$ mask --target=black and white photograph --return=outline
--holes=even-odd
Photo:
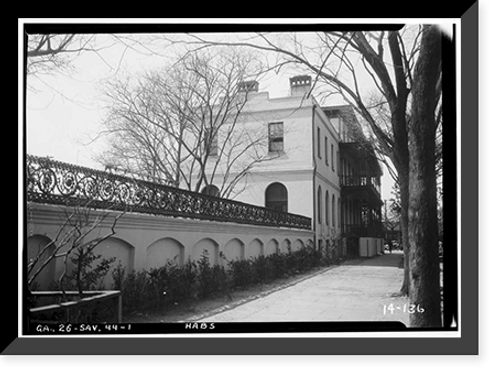
[[[22,145],[23,244],[20,251],[20,335],[38,339],[143,336],[251,337],[259,334],[268,337],[334,336],[402,337],[460,338],[462,329],[457,191],[457,135],[461,134],[457,99],[457,50],[460,44],[461,20],[448,19],[335,24],[250,22],[222,23],[172,23],[129,21],[88,22],[35,19],[23,25],[24,64]]]

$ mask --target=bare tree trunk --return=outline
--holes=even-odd
[[[416,310],[410,314],[410,327],[439,327],[443,324],[441,317],[438,246],[438,233],[435,168],[435,135],[436,127],[434,114],[436,106],[436,86],[440,73],[441,51],[441,35],[437,27],[426,25],[423,32],[420,55],[416,65],[414,79],[412,111],[412,124],[409,130],[410,171],[409,178],[409,234],[410,252],[409,256],[410,270],[410,304],[419,306],[423,310]]]
[[[83,250],[79,248],[78,251],[78,261],[77,265],[76,282],[79,295],[80,298],[83,299],[83,291],[81,275],[82,273],[82,264],[83,254]]]
[[[409,174],[407,169],[400,169],[398,174],[400,185],[401,209],[400,225],[401,227],[404,256],[404,277],[400,292],[401,295],[406,296],[409,294],[409,278],[410,274],[409,255],[409,221],[408,214],[409,192]]]

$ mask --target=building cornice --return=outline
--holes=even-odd
[[[266,169],[254,168],[247,173],[247,177],[263,175],[271,175],[275,176],[277,175],[281,176],[286,175],[305,175],[309,176],[313,174],[314,170],[312,167],[291,169],[281,169],[274,166]],[[221,173],[216,173],[213,175],[214,179],[214,183],[220,178],[225,175]],[[238,173],[229,173],[228,178],[229,182],[231,177],[236,175]]]
[[[260,101],[256,100],[253,104],[251,101],[246,103],[239,116],[248,116],[253,114],[281,112],[286,111],[291,111],[290,115],[295,114],[297,110],[307,110],[314,106],[312,99],[304,99],[297,97],[280,97],[278,98],[262,98]]]
[[[341,191],[341,187],[338,185],[337,185],[318,171],[316,171],[316,175],[325,182],[329,183],[331,186],[339,192]]]

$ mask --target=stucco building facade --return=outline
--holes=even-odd
[[[349,106],[339,106],[321,107],[311,94],[311,76],[295,76],[290,79],[289,96],[271,99],[268,92],[258,92],[258,82],[246,82],[240,85],[246,96],[246,103],[238,119],[238,128],[245,128],[249,134],[267,133],[267,143],[259,144],[260,153],[268,156],[253,167],[235,186],[233,199],[240,201],[281,211],[311,217],[316,246],[328,250],[338,247],[343,254],[370,256],[382,251],[383,244],[382,240],[380,210],[382,203],[380,196],[380,178],[382,172],[373,150],[364,138],[353,111]],[[206,193],[217,194],[217,185],[223,178],[215,175],[211,186],[205,189]]]

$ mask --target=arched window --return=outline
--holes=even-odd
[[[275,182],[277,183],[270,184],[267,188],[265,194],[265,207],[274,210],[284,212],[288,212],[288,195],[286,187],[283,184]]]
[[[327,189],[325,196],[325,220],[327,227],[329,224],[329,193]]]
[[[322,207],[322,191],[321,186],[318,187],[317,200],[317,213],[318,223],[321,224],[322,216],[321,217]]]
[[[220,196],[220,190],[214,185],[208,185],[203,188],[201,192],[202,194],[218,197]]]

